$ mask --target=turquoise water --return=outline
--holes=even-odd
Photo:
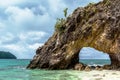
[[[54,71],[48,70],[30,70],[26,69],[26,67],[28,64],[30,60],[11,60],[1,59],[0,62],[0,80],[81,80],[81,79],[82,76],[79,74],[83,72],[72,70],[52,70]],[[98,60],[94,60],[95,64],[104,64],[111,63],[107,60],[101,60],[103,61]],[[91,60],[80,60],[86,63],[87,63]]]

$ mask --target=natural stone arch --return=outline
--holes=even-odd
[[[78,59],[79,51],[84,47],[92,47],[100,51],[102,51],[109,54],[111,59],[111,62],[110,69],[116,69],[120,68],[120,16],[119,12],[120,14],[119,8],[120,10],[120,0],[105,0],[104,1],[97,4],[86,6],[88,7],[82,8],[78,8],[74,11],[72,15],[70,15],[62,26],[61,26],[64,31],[61,32],[63,33],[57,32],[56,31],[50,39],[41,47],[37,49],[36,54],[33,59],[28,66],[28,68],[32,68],[51,69],[69,69],[74,68],[74,67],[78,62],[79,64],[79,57]]]

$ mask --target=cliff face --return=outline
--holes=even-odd
[[[120,0],[105,0],[96,4],[89,4],[87,7],[81,8],[80,7],[75,10],[72,15],[71,15],[66,19],[65,23],[61,26],[63,29],[62,33],[58,32],[55,31],[52,37],[50,37],[48,41],[44,44],[44,46],[38,48],[36,52],[36,54],[33,59],[28,66],[28,68],[35,69],[33,68],[56,69],[69,69],[74,68],[74,67],[78,62],[79,64],[79,51],[84,47],[92,47],[100,51],[102,51],[108,53],[110,56],[111,62],[110,69],[116,69],[120,68]]]

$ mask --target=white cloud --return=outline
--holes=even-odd
[[[36,43],[32,45],[27,46],[30,47],[28,48],[35,50],[39,47],[43,45],[43,43]]]
[[[0,36],[0,39],[1,43],[4,42],[8,42],[13,40],[14,39],[14,35],[8,32],[5,34]]]
[[[4,24],[0,22],[0,30],[6,26]]]
[[[3,7],[8,7],[9,6],[18,4],[23,2],[25,0],[3,0],[5,1],[1,0],[0,1],[0,6]]]
[[[52,18],[47,12],[41,15],[42,14],[36,14],[34,13],[34,9],[32,8],[33,9],[26,8],[22,8],[15,6],[12,6],[8,7],[5,11],[5,12],[8,16],[9,15],[8,19],[5,24],[13,25],[11,26],[15,28],[14,29],[18,32],[18,31],[23,29],[24,27],[24,30],[41,30],[39,29],[43,30],[47,30],[47,29],[49,30],[47,31],[52,30],[53,25],[52,27],[52,25],[55,20],[55,19]],[[51,27],[51,29],[49,29],[47,28]],[[43,7],[42,10],[44,10]]]
[[[60,10],[67,7],[65,3],[61,0],[48,0],[49,5],[50,7],[50,11],[53,11],[55,13],[59,12]]]
[[[45,6],[39,5],[35,7],[32,7],[31,9],[36,15],[40,15],[38,14],[43,15],[45,14],[43,13],[47,13],[47,8]]]
[[[4,30],[5,26],[6,25],[0,22],[0,32],[2,32]]]
[[[22,9],[18,7],[14,6],[10,7],[8,7],[5,12],[5,13],[10,15],[8,18],[9,22],[10,20],[12,24],[18,24],[15,26],[20,25],[18,26],[23,26],[23,25],[28,23],[32,20],[34,20],[34,16],[33,12],[29,9],[28,8]]]
[[[3,47],[8,49],[14,51],[18,52],[25,51],[25,48],[22,46],[15,44],[11,44],[7,45],[4,45]]]
[[[30,39],[34,41],[35,40],[41,40],[41,38],[47,35],[47,33],[42,31],[31,31],[29,32],[21,33],[19,36],[20,40],[26,41],[27,40],[28,41]]]

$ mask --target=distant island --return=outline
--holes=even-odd
[[[11,53],[10,52],[0,51],[0,59],[17,59],[17,57]]]

